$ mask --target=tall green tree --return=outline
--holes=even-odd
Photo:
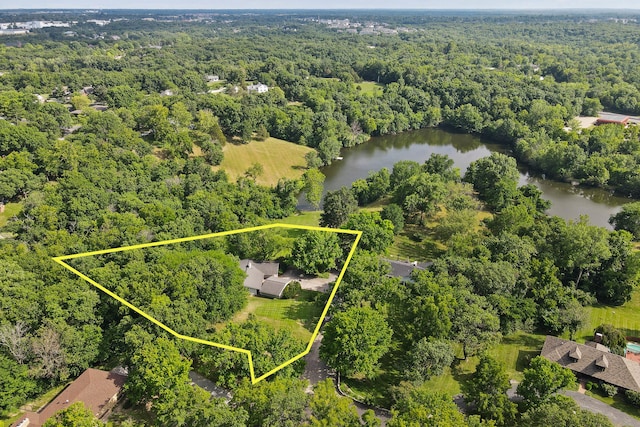
[[[636,240],[640,239],[640,202],[634,202],[623,205],[620,211],[610,217],[609,222],[617,230],[625,230],[631,233]]]
[[[293,266],[307,274],[315,275],[327,272],[336,267],[336,261],[342,254],[342,250],[340,249],[338,236],[334,233],[330,232],[314,231],[308,231],[296,239],[291,252],[290,261]]]
[[[316,168],[311,168],[304,173],[302,178],[304,182],[303,190],[305,193],[305,199],[315,208],[319,207],[321,200],[325,175]]]
[[[320,356],[330,366],[342,374],[347,375],[361,374],[368,376],[374,374],[378,366],[380,358],[389,350],[391,343],[392,331],[382,314],[368,307],[356,307],[337,313],[325,327],[324,336],[320,350]]]
[[[343,187],[338,190],[331,192],[327,192],[323,201],[323,213],[321,214],[320,223],[323,226],[337,228],[341,226],[348,218],[348,216],[356,211],[358,207],[357,202],[351,190],[347,187]]]
[[[534,407],[548,401],[555,392],[574,383],[575,377],[571,370],[563,367],[556,363],[549,361],[543,357],[537,356],[531,360],[530,366],[524,372],[524,377],[522,381],[518,386],[517,393],[524,398],[527,407]]]
[[[510,382],[504,366],[494,359],[486,355],[482,355],[466,391],[465,396],[468,401],[474,404],[475,410],[483,419],[494,420],[497,426],[511,426],[516,424],[517,407],[514,403],[510,401],[505,392],[511,387]]]
[[[99,427],[103,425],[103,423],[95,417],[90,409],[86,408],[82,402],[74,402],[64,409],[58,412],[51,418],[46,421],[43,425],[43,427]]]
[[[396,401],[392,409],[392,417],[387,424],[390,427],[417,427],[421,426],[438,427],[458,427],[466,425],[464,417],[450,397],[444,393],[434,392],[424,385],[420,386],[413,386],[409,384],[403,384],[397,391]]]
[[[517,195],[517,189],[519,174],[515,159],[506,155],[499,153],[492,153],[491,156],[480,159],[471,163],[464,177],[465,181],[472,183],[480,198],[493,210],[499,210],[511,204],[514,199]]]
[[[334,384],[332,379],[326,379],[315,386],[313,396],[310,401],[311,415],[310,421],[312,426],[317,427],[357,427],[361,426],[360,420],[356,408],[348,398],[340,397],[336,392]]]

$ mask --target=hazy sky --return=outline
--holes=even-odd
[[[105,8],[114,9],[125,8],[148,9],[254,9],[319,9],[370,8],[399,9],[403,8],[420,9],[541,9],[574,8],[578,9],[591,8],[635,8],[640,9],[640,0],[627,0],[612,2],[607,2],[600,0],[233,0],[227,1],[213,0],[60,0],[1,0],[0,9],[7,8]]]

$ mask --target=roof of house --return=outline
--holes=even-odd
[[[261,287],[265,277],[263,272],[258,268],[249,260],[240,260],[240,268],[245,272],[247,276],[244,281],[244,285],[245,287],[259,290]]]
[[[410,278],[412,272],[416,269],[423,270],[433,263],[428,263],[408,262],[404,261],[384,260],[389,263],[391,267],[391,272],[388,274],[393,277]]]
[[[279,270],[279,263],[275,262],[256,262],[248,259],[244,259],[240,261],[240,268],[245,270],[250,264],[251,268],[255,268],[262,272],[265,278],[270,276],[277,275]]]
[[[260,290],[264,280],[269,277],[278,275],[279,263],[275,262],[265,262],[259,263],[248,259],[244,259],[239,262],[240,267],[247,275],[247,276],[244,282],[244,286],[250,288]]]
[[[261,89],[268,88],[268,86],[264,84],[260,83],[256,83],[258,84],[249,85],[247,86],[247,90],[251,91],[252,90],[256,90]]]
[[[575,372],[583,374],[622,388],[640,392],[640,363],[625,358],[593,347],[547,335],[541,354],[545,358],[570,369]]]
[[[283,292],[286,287],[292,280],[289,278],[271,277],[264,281],[260,290],[260,294],[264,296],[270,296],[280,298]]]
[[[627,115],[624,115],[620,114],[605,112],[601,112],[598,116],[598,122],[603,123],[625,123],[631,118]]]
[[[593,341],[588,341],[584,344],[590,347],[595,348],[601,351],[609,353],[611,352],[609,348],[599,343],[597,343]]]
[[[108,405],[111,399],[120,392],[126,380],[126,376],[115,373],[91,368],[86,370],[74,381],[69,385],[39,412],[28,412],[17,422],[12,425],[15,426],[27,425],[30,427],[39,427],[43,425],[47,419],[51,417],[57,412],[66,408],[73,403],[80,401],[97,417],[102,416],[106,405]],[[29,418],[28,424],[22,422]]]

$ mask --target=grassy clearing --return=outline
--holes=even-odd
[[[5,206],[5,211],[0,214],[0,227],[4,227],[10,218],[20,213],[22,209],[22,203],[7,203]]]
[[[223,148],[224,158],[220,166],[214,167],[224,169],[233,180],[244,175],[245,171],[255,163],[261,164],[264,170],[263,174],[257,178],[258,184],[275,186],[280,178],[287,178],[292,179],[300,177],[304,172],[306,168],[305,154],[314,149],[278,139],[269,137],[264,141],[253,141],[248,144],[235,144],[229,143]]]
[[[378,96],[382,94],[384,89],[384,84],[368,81],[364,81],[359,83],[353,83],[356,88],[360,87],[361,93],[366,94],[373,96]]]
[[[286,218],[280,219],[275,222],[297,225],[315,226],[319,226],[320,218],[322,211],[305,211],[303,212],[294,214]]]
[[[307,343],[309,342],[322,310],[318,307],[314,301],[317,292],[304,290],[298,299],[271,299],[254,296],[250,296],[247,306],[233,317],[232,322],[240,323],[244,321],[252,314],[259,320],[268,324],[278,330],[287,330],[291,332],[294,338]]]

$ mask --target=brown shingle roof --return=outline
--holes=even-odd
[[[541,354],[545,358],[570,369],[575,372],[592,377],[622,388],[640,392],[640,363],[585,345],[547,335]],[[581,354],[581,358],[577,359],[569,355],[578,350]]]
[[[28,412],[17,422],[13,424],[14,427],[19,426],[27,417],[29,420],[28,427],[39,427],[43,425],[47,419],[51,417],[57,412],[66,408],[73,403],[80,401],[97,417],[100,418],[108,408],[109,404],[115,399],[120,392],[126,380],[125,376],[110,372],[90,368],[83,372],[75,381],[70,384],[46,406],[40,412]]]

